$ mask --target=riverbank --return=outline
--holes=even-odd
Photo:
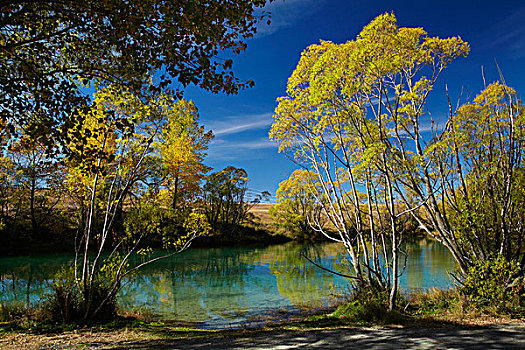
[[[265,246],[285,243],[293,240],[284,233],[280,231],[274,226],[273,221],[268,212],[272,204],[264,203],[257,203],[249,208],[249,219],[241,225],[236,226],[227,235],[219,232],[214,232],[198,237],[192,242],[191,246],[196,248],[219,247],[242,247]],[[0,258],[7,258],[25,256],[36,256],[44,254],[69,253],[74,253],[75,235],[73,228],[69,229],[59,233],[47,233],[40,238],[36,237],[30,239],[26,238],[31,235],[29,232],[19,232],[18,238],[0,242]],[[152,242],[151,247],[155,249],[162,249],[162,244],[158,242]]]
[[[29,321],[20,323],[0,323],[0,349],[193,349],[197,348],[216,349],[257,349],[326,348],[337,349],[358,348],[391,349],[405,348],[432,349],[525,348],[525,318],[521,309],[505,309],[490,307],[479,308],[467,301],[459,290],[432,290],[400,301],[400,310],[391,312],[384,309],[379,310],[372,301],[358,302],[354,299],[340,305],[334,309],[299,315],[282,312],[276,318],[260,320],[261,327],[236,329],[216,330],[197,329],[185,324],[146,320],[142,314],[127,314],[108,324],[92,327],[44,325]]]
[[[200,348],[213,349],[294,349],[298,348],[321,349],[406,349],[410,348],[425,349],[506,349],[525,348],[525,324],[521,321],[508,319],[498,320],[466,320],[460,323],[423,320],[415,324],[386,326],[358,327],[352,325],[342,326],[331,326],[305,327],[296,322],[255,329],[231,331],[220,331],[200,330],[166,326],[161,324],[146,324],[141,327],[117,329],[89,328],[53,334],[39,334],[15,333],[3,334],[0,338],[0,349],[196,349]]]

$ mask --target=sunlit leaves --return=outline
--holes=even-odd
[[[212,173],[207,177],[206,182],[203,187],[204,212],[213,231],[220,231],[223,227],[228,231],[222,234],[233,234],[233,232],[246,218],[248,209],[245,196],[246,195],[248,179],[245,169],[229,166],[220,171]]]
[[[429,160],[437,153],[437,145],[427,154],[428,136],[424,134],[421,120],[427,117],[426,101],[442,70],[453,60],[468,53],[470,47],[458,37],[446,39],[428,37],[422,28],[399,28],[394,14],[379,15],[364,28],[355,39],[339,45],[325,40],[310,46],[302,53],[300,61],[288,81],[286,96],[279,98],[270,135],[279,145],[279,151],[289,153],[300,164],[315,174],[323,194],[323,210],[339,237],[334,239],[343,241],[352,259],[354,271],[360,283],[365,284],[373,278],[382,288],[397,281],[397,251],[404,229],[403,221],[433,194],[432,170],[429,170]],[[375,266],[367,266],[369,277],[364,277],[359,262],[362,258],[368,265],[371,258]],[[378,242],[385,245],[387,241],[392,248],[391,257],[378,250]],[[384,272],[379,270],[378,255],[390,264]],[[366,246],[369,238],[373,248]],[[375,277],[370,276],[371,271],[377,271]],[[395,295],[395,285],[390,296]]]
[[[161,185],[169,191],[171,196],[171,207],[175,207],[186,202],[195,201],[200,191],[200,185],[205,173],[211,169],[203,164],[208,145],[213,137],[212,132],[205,132],[203,126],[199,124],[198,110],[192,101],[180,100],[176,102],[172,100],[165,114],[167,119],[156,139],[155,146],[158,150],[159,161],[162,169],[161,180]]]
[[[321,207],[320,209],[321,201],[322,191],[316,183],[316,174],[312,171],[300,169],[293,172],[288,179],[281,182],[276,193],[276,204],[270,208],[269,213],[277,225],[285,228],[286,232],[291,234],[295,238],[307,240],[314,240],[318,235],[312,230],[311,225],[321,220]]]
[[[486,260],[490,255],[500,254],[509,261],[521,258],[520,248],[523,238],[523,220],[525,219],[523,191],[523,153],[525,145],[525,114],[522,103],[514,90],[498,82],[489,85],[470,103],[463,104],[452,117],[449,130],[445,132],[441,150],[443,154],[441,158],[448,167],[456,171],[450,176],[449,187],[452,194],[449,200],[449,219],[452,223],[456,235],[461,243],[466,255],[472,260]]]
[[[361,142],[364,148],[372,147],[376,138],[388,144],[388,139],[396,134],[403,139],[407,133],[417,138],[415,124],[419,123],[418,118],[425,112],[423,107],[440,71],[453,59],[468,53],[468,45],[459,38],[441,39],[427,37],[426,32],[420,28],[398,28],[395,17],[388,13],[376,18],[361,31],[356,40],[341,44],[323,41],[319,44],[309,46],[302,54],[299,63],[288,82],[287,96],[279,98],[270,137],[279,142],[281,151],[292,150],[300,146],[308,135],[316,137],[329,137],[336,133],[339,137],[331,138],[335,148],[350,147],[351,142]],[[416,74],[426,67],[429,71],[430,78],[423,76],[416,79]],[[322,140],[315,140],[311,137],[312,145],[319,145]]]
[[[0,96],[1,119],[13,133],[16,125],[25,125],[32,114],[41,113],[42,135],[51,135],[47,141],[51,143],[62,141],[78,109],[90,103],[79,87],[94,83],[97,90],[112,84],[132,90],[136,95],[163,92],[180,95],[183,88],[191,83],[213,92],[237,93],[241,89],[253,86],[253,80],[242,81],[233,74],[233,60],[219,57],[221,52],[228,51],[235,56],[246,48],[246,40],[255,34],[257,23],[266,17],[265,13],[256,13],[256,9],[267,2],[262,0],[214,0],[203,2],[194,0],[173,2],[162,0],[101,0],[71,1],[3,1],[0,5]]]

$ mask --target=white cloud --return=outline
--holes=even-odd
[[[250,141],[233,141],[221,139],[212,141],[209,148],[208,155],[208,159],[214,161],[230,161],[240,159],[245,159],[248,157],[255,159],[259,158],[260,153],[254,152],[269,149],[277,149],[278,145],[267,138],[260,138]]]
[[[268,131],[273,121],[272,117],[272,113],[263,113],[259,114],[249,114],[226,117],[206,123],[206,128],[212,131],[215,136],[208,149],[208,159],[212,161],[230,161],[239,159],[256,158],[261,154],[259,151],[267,149],[277,149],[277,144],[269,140],[268,136]]]
[[[231,146],[242,150],[255,150],[266,149],[277,148],[278,144],[268,139],[260,139],[255,141],[247,142],[241,142],[232,144]]]
[[[207,123],[207,128],[213,131],[213,134],[217,137],[253,130],[267,129],[272,123],[271,113],[265,113],[261,114],[245,115],[227,117],[221,120],[217,120]]]
[[[317,0],[275,0],[274,2],[268,3],[266,5],[263,9],[264,12],[271,12],[271,23],[268,27],[265,20],[261,22],[258,27],[258,31],[256,35],[258,38],[270,35],[282,29],[293,25],[301,19],[312,15],[325,2]]]

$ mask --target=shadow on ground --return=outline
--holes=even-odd
[[[111,349],[215,349],[219,350],[232,349],[378,349],[405,349],[409,348],[426,349],[525,349],[525,326],[518,324],[508,325],[436,327],[418,328],[414,327],[406,328],[344,328],[324,330],[266,332],[244,334],[222,337],[211,337],[187,339],[171,339],[115,344]]]

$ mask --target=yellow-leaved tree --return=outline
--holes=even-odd
[[[276,193],[276,204],[269,209],[269,214],[277,225],[284,228],[294,239],[307,240],[313,240],[322,236],[323,230],[319,230],[319,227],[324,228],[324,220],[321,214],[322,206],[322,189],[315,183],[316,175],[313,171],[300,169],[293,172],[289,178],[280,183]]]
[[[422,120],[431,118],[426,114],[426,101],[441,72],[455,59],[468,53],[470,47],[459,37],[443,39],[429,36],[422,28],[399,28],[395,16],[387,13],[377,17],[360,32],[356,39],[339,45],[325,40],[310,46],[302,53],[300,61],[288,81],[286,96],[279,98],[270,135],[272,139],[278,142],[280,151],[291,153],[295,160],[314,173],[323,195],[323,213],[335,231],[333,234],[316,225],[327,236],[342,243],[350,256],[354,281],[358,287],[383,292],[390,309],[395,307],[401,274],[404,266],[401,247],[406,221],[435,193],[436,187],[428,173],[428,157],[424,151],[428,141],[423,135]],[[421,201],[410,201],[413,196],[404,186],[408,183]]]
[[[185,115],[171,97],[160,95],[143,100],[124,90],[112,86],[98,91],[89,109],[80,115],[75,126],[69,130],[68,145],[67,183],[80,211],[75,259],[72,275],[60,278],[55,282],[54,307],[59,310],[52,313],[64,321],[85,321],[91,319],[109,319],[115,314],[115,300],[122,281],[142,266],[177,253],[187,248],[195,237],[209,228],[204,215],[190,212],[182,223],[183,229],[176,233],[166,231],[163,225],[170,213],[156,195],[151,195],[150,180],[156,177],[163,154],[159,149],[160,140],[166,125],[180,118],[181,123],[185,123]],[[161,255],[150,255],[151,249],[147,243],[160,241],[168,251]],[[130,258],[136,252],[144,257],[140,262],[132,262]],[[187,159],[188,148],[173,156]]]
[[[450,105],[450,114],[446,129],[437,137],[427,151],[432,156],[427,181],[436,181],[440,189],[424,206],[426,215],[416,216],[419,224],[447,246],[456,259],[460,276],[464,278],[465,290],[471,301],[505,307],[510,302],[525,303],[525,251],[524,247],[525,229],[524,163],[523,152],[525,148],[525,109],[515,90],[498,81],[485,87],[471,102],[465,103],[454,111]]]
[[[205,132],[203,126],[199,125],[198,110],[192,101],[181,100],[172,103],[173,113],[168,113],[167,121],[163,127],[156,144],[159,150],[162,165],[161,182],[162,187],[166,189],[169,194],[172,210],[186,208],[197,199],[201,191],[201,183],[210,168],[203,163],[207,153],[208,145],[214,136],[211,131]]]

